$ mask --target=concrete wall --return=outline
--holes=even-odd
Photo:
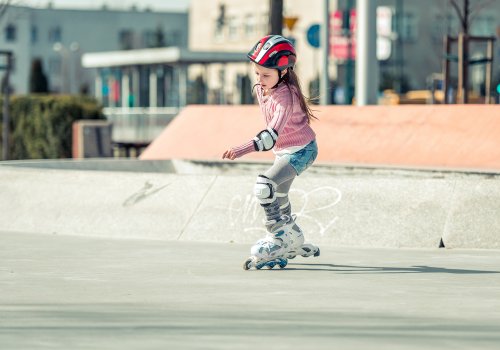
[[[135,173],[96,171],[37,169],[2,166],[0,170],[0,231],[124,238],[140,238],[164,240],[192,240],[251,243],[264,235],[262,210],[251,194],[256,174],[238,175],[155,173]],[[425,176],[413,176],[395,172],[378,175],[352,172],[347,176],[318,171],[314,166],[311,172],[307,172],[298,178],[292,187],[291,198],[293,210],[298,216],[298,223],[305,231],[307,239],[320,245],[367,247],[390,247],[437,248],[442,240],[447,248],[485,248],[500,249],[500,183],[498,174],[429,173]]]

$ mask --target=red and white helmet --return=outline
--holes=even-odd
[[[246,55],[249,59],[259,65],[267,68],[276,69],[281,71],[289,67],[293,67],[296,61],[296,52],[291,42],[287,39],[279,35],[268,35],[257,42],[250,52]]]

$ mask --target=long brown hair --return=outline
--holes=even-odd
[[[285,83],[289,89],[292,94],[290,86],[297,88],[299,101],[301,108],[307,116],[308,120],[308,125],[314,119],[319,120],[313,113],[313,111],[310,107],[311,102],[313,99],[306,97],[302,92],[300,82],[298,77],[292,68],[293,67],[289,67],[286,74],[280,79]]]
[[[282,81],[286,84],[289,90],[290,94],[294,95],[292,93],[291,86],[295,87],[298,93],[299,102],[302,109],[306,115],[308,124],[310,124],[313,119],[320,120],[313,114],[313,110],[309,107],[312,102],[318,98],[314,98],[306,97],[302,92],[300,82],[298,77],[290,66],[285,74],[281,77],[281,71],[277,70],[280,77],[278,83],[272,88],[276,88]],[[252,88],[252,93],[255,88],[260,83],[256,83]]]

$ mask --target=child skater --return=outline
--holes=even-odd
[[[257,78],[256,95],[267,127],[260,132],[251,140],[239,146],[228,148],[221,157],[233,160],[254,151],[268,151],[272,149],[276,157],[273,165],[263,174],[258,175],[254,190],[254,194],[265,211],[266,219],[265,225],[268,232],[265,238],[258,241],[251,249],[251,256],[244,264],[245,270],[254,267],[259,269],[265,266],[272,268],[277,264],[282,268],[286,266],[288,258],[292,258],[297,255],[308,256],[319,256],[319,248],[311,244],[304,244],[303,233],[295,222],[296,216],[292,216],[288,193],[293,180],[310,166],[316,158],[318,151],[314,132],[310,126],[311,121],[314,117],[302,93],[298,78],[293,70],[296,59],[296,52],[291,42],[280,35],[270,35],[260,39],[247,55],[254,64],[254,70]]]

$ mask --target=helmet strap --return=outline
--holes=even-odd
[[[288,74],[288,69],[287,71],[285,74],[282,74],[282,71],[278,69],[276,69],[278,72],[279,78],[278,82],[271,88],[273,89],[277,88],[279,84],[283,81],[285,76]],[[287,68],[290,69],[292,68],[290,67]]]

